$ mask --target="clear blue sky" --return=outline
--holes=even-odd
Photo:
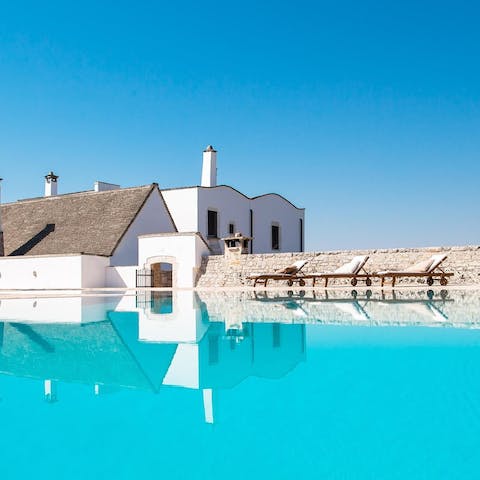
[[[311,1],[174,2],[140,1],[25,2],[21,0],[0,5],[0,176],[5,177],[3,195],[5,201],[43,194],[43,175],[52,169],[60,175],[60,192],[89,189],[96,179],[132,186],[156,181],[163,187],[199,184],[202,149],[211,142],[219,151],[219,182],[233,185],[251,196],[276,190],[307,210],[307,249],[323,249],[480,243],[480,48],[479,7],[472,1],[335,2]]]

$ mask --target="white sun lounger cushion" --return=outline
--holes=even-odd
[[[303,268],[303,266],[308,262],[306,261],[301,261],[301,260],[295,262],[291,265],[279,271],[278,273],[293,274],[297,273],[297,272]]]
[[[447,255],[443,254],[436,254],[431,257],[432,263],[429,268],[428,271],[432,271],[436,268],[437,268],[439,264],[443,262],[447,257]]]
[[[419,272],[421,273],[428,272],[433,262],[433,258],[430,258],[427,260],[422,261],[410,266],[405,269],[405,272],[409,272],[414,273]]]
[[[358,273],[358,272],[365,262],[365,260],[366,256],[355,256],[350,262],[338,268],[333,272],[335,273],[346,274],[354,274]]]
[[[293,266],[297,268],[297,270],[300,270],[307,262],[308,261],[303,261],[302,260],[294,262]]]
[[[406,273],[427,273],[431,272],[437,268],[440,263],[446,259],[447,255],[443,254],[437,254],[426,260],[417,263],[405,269],[400,271],[392,270],[379,271],[378,274],[383,275],[391,273],[397,274]]]

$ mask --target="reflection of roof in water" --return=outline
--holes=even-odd
[[[151,343],[139,341],[139,337],[138,314],[133,312],[110,312],[109,317],[120,339],[122,339],[124,347],[128,349],[132,357],[142,370],[151,383],[153,389],[157,392],[160,387],[166,374],[177,349],[177,344],[173,343]]]
[[[100,384],[133,388],[156,390],[161,384],[158,374],[152,378],[142,364],[115,329],[111,322],[105,321],[96,323],[80,324],[43,324],[29,325],[14,323],[0,324],[0,330],[3,326],[3,340],[0,344],[0,372],[21,377],[48,379],[87,384]],[[160,375],[167,370],[175,349],[175,345],[155,345],[155,361]]]
[[[139,340],[138,314],[134,312],[110,312],[108,321],[83,324],[40,324],[0,323],[0,373],[43,380],[47,379],[67,382],[143,389],[159,391],[177,350],[177,343],[158,343]],[[274,379],[283,377],[305,358],[305,325],[259,324],[244,324],[245,335],[240,341],[225,333],[225,324],[213,322],[198,344],[198,367],[196,362],[181,365],[182,369],[198,375],[199,388],[231,388],[250,376],[255,376]]]

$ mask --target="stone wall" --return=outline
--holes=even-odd
[[[409,248],[365,250],[268,254],[243,255],[239,258],[229,259],[223,256],[211,256],[203,258],[202,273],[197,284],[198,288],[251,286],[253,282],[246,277],[253,275],[272,272],[282,269],[298,260],[309,260],[303,270],[306,274],[317,272],[331,272],[357,255],[369,255],[370,258],[365,267],[368,272],[373,272],[388,269],[403,269],[412,264],[428,258],[434,254],[443,252],[449,256],[442,265],[445,270],[455,274],[449,281],[449,285],[455,286],[480,285],[480,246]],[[417,285],[426,283],[424,279],[409,278],[400,280],[399,285]],[[349,282],[336,280],[334,285],[344,285]],[[380,283],[374,280],[374,286]],[[275,286],[275,281],[270,284]]]

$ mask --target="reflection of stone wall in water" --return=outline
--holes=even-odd
[[[417,325],[444,327],[480,328],[480,298],[477,291],[433,290],[425,288],[414,290],[365,291],[352,294],[352,290],[325,290],[290,293],[281,291],[258,292],[246,291],[229,292],[221,291],[207,291],[199,292],[199,299],[206,304],[210,322],[222,322],[240,325],[244,322],[255,322],[305,324],[340,324],[410,326]]]
[[[449,280],[449,285],[480,285],[480,246],[464,246],[460,247],[401,248],[397,249],[361,250],[341,251],[268,254],[241,255],[236,262],[232,262],[222,256],[211,256],[204,258],[202,268],[203,273],[200,277],[196,287],[214,287],[252,285],[251,281],[247,280],[247,276],[273,272],[278,269],[282,269],[298,260],[308,260],[307,265],[302,269],[306,274],[318,272],[331,272],[357,255],[369,255],[370,258],[366,265],[366,271],[371,272],[389,269],[401,270],[419,261],[427,259],[434,254],[444,252],[448,257],[441,267],[448,271],[454,273],[454,277]],[[400,285],[410,285],[417,286],[425,284],[425,279],[411,278],[405,278],[400,281]],[[348,281],[336,280],[334,284],[345,285]],[[281,285],[273,282],[272,285]]]

